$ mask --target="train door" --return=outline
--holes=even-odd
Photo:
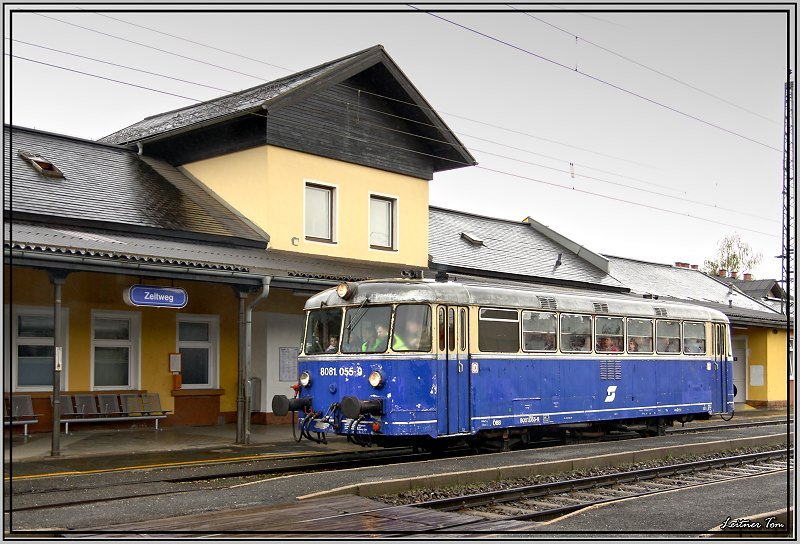
[[[443,378],[446,384],[446,424],[440,417],[440,432],[444,434],[455,434],[469,432],[469,385],[470,375],[468,345],[468,308],[457,306],[438,306],[438,313],[440,332],[440,356],[444,355],[445,365]],[[442,325],[444,330],[442,335]]]
[[[727,363],[726,329],[725,325],[719,324],[712,324],[713,373],[714,377],[713,381],[714,387],[712,395],[712,411],[716,413],[725,412],[727,407],[728,380]]]

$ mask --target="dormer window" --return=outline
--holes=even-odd
[[[478,235],[470,232],[461,232],[461,237],[474,246],[481,246],[485,245],[483,239]]]
[[[18,155],[28,162],[40,173],[48,177],[63,178],[64,176],[63,172],[59,169],[50,161],[40,156],[40,155],[20,150]]]

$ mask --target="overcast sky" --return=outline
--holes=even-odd
[[[478,160],[479,166],[437,174],[430,185],[430,204],[517,221],[529,216],[595,252],[669,264],[680,261],[701,265],[715,255],[718,239],[736,232],[764,257],[755,276],[780,278],[783,142],[784,87],[788,62],[794,63],[794,28],[787,44],[787,13],[731,11],[743,6],[709,6],[715,13],[678,12],[679,6],[665,6],[670,12],[625,13],[617,11],[569,13],[570,4],[534,6],[542,11],[524,13],[505,4],[494,4],[505,13],[423,13],[399,4],[408,13],[275,13],[136,12],[95,14],[65,3],[68,13],[6,13],[4,52],[19,57],[6,65],[5,122],[94,140],[149,116],[247,88],[380,43]],[[206,87],[104,64],[98,60],[198,83]],[[36,63],[31,60],[107,78],[103,79]],[[141,6],[114,4],[109,8],[141,10]]]

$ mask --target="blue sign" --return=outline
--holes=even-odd
[[[124,299],[127,304],[135,306],[157,307],[168,308],[183,308],[188,303],[188,296],[185,290],[180,288],[170,288],[157,286],[135,285],[128,288],[124,293]]]

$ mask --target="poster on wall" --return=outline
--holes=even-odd
[[[297,381],[297,367],[298,347],[279,347],[279,380],[283,382],[293,382]]]

